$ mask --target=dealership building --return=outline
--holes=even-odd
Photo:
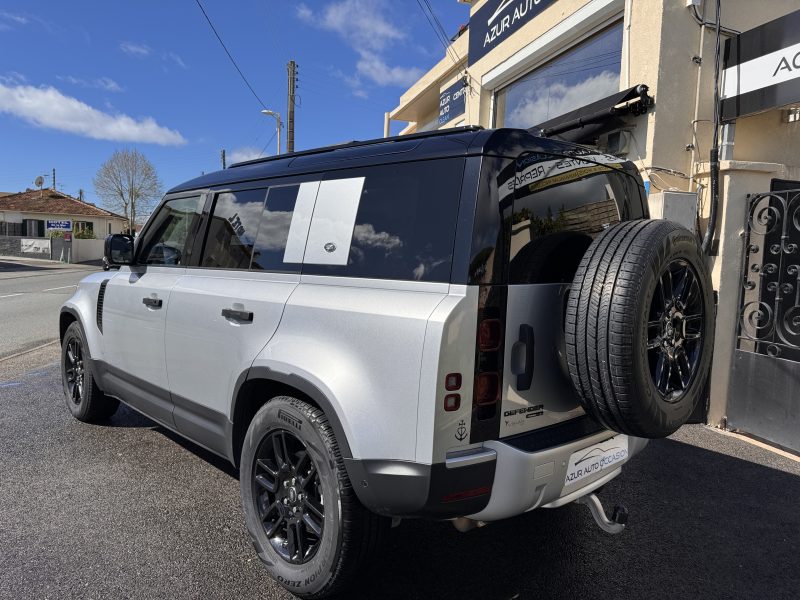
[[[401,96],[399,105],[386,115],[387,134],[392,120],[405,123],[402,134],[469,125],[522,128],[542,135],[592,146],[636,163],[648,190],[651,216],[671,218],[696,231],[705,244],[718,300],[716,338],[709,401],[702,416],[710,425],[741,431],[800,452],[800,190],[800,160],[800,7],[797,0],[721,0],[719,24],[715,0],[459,0],[470,23],[451,42],[442,59]],[[718,164],[710,160],[715,129],[718,133]],[[710,222],[714,224],[713,236],[706,235]]]

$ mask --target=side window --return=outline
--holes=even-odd
[[[621,215],[627,205],[626,190],[618,174],[610,168],[574,158],[559,158],[534,155],[517,165],[516,183],[511,220],[509,284],[560,283],[571,281],[583,255],[595,236],[609,226],[620,221]]]
[[[328,175],[320,185],[308,238],[302,273],[311,274],[388,279],[448,282],[450,278],[456,225],[465,159],[442,159],[356,169]]]
[[[304,254],[307,230],[313,209],[319,182],[274,186],[269,188],[254,249],[251,269],[278,272],[299,273]]]
[[[220,193],[216,196],[210,217],[210,221],[200,264],[204,267],[235,269],[249,269],[257,236],[266,193],[264,189]]]
[[[191,250],[200,220],[203,206],[202,197],[196,196],[167,200],[158,210],[144,234],[139,251],[139,262],[152,265],[184,265],[188,263]]]

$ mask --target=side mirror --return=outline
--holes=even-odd
[[[106,237],[104,247],[104,255],[109,265],[129,265],[133,264],[134,254],[134,237],[130,235],[120,234],[114,234]]]

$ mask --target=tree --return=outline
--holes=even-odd
[[[107,209],[121,214],[129,221],[129,234],[135,232],[136,216],[147,211],[162,194],[162,185],[154,167],[144,155],[137,150],[116,150],[109,159],[101,165],[94,179],[95,190]]]

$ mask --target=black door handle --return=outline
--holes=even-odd
[[[534,332],[532,326],[525,324],[520,324],[519,341],[525,346],[525,359],[523,372],[518,374],[516,388],[521,391],[531,389],[534,367]]]
[[[224,318],[244,322],[252,322],[254,317],[253,312],[248,311],[226,308],[221,310],[221,314]]]
[[[163,304],[163,300],[157,298],[145,297],[142,301],[144,305],[150,308],[161,308]]]

